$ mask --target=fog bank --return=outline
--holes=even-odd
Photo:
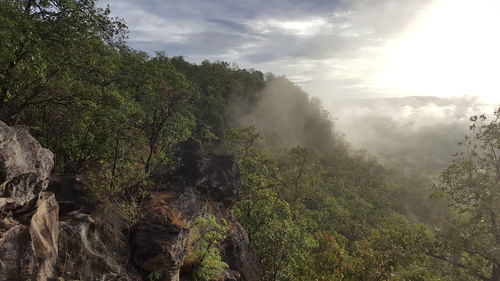
[[[452,159],[452,155],[460,149],[457,143],[467,134],[470,116],[485,113],[489,114],[493,113],[495,106],[486,104],[473,97],[450,98],[424,97],[405,97],[397,98],[350,100],[337,101],[329,106],[338,130],[343,133],[346,139],[354,149],[363,149],[387,165],[400,168],[406,167],[414,168],[427,173],[437,173]]]

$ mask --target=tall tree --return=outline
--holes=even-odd
[[[500,275],[500,139],[500,109],[494,112],[494,120],[488,121],[485,115],[471,117],[470,135],[465,137],[461,144],[464,148],[463,152],[458,153],[456,158],[441,176],[441,182],[436,188],[448,197],[450,204],[455,211],[455,216],[446,228],[438,232],[442,248],[435,256],[451,263],[458,280],[470,278],[487,281],[500,281]],[[465,275],[470,277],[459,277]]]
[[[194,126],[194,117],[189,109],[189,83],[181,73],[178,73],[168,58],[159,52],[156,57],[148,61],[151,78],[144,92],[135,94],[142,94],[137,96],[143,108],[144,116],[142,125],[148,144],[147,154],[145,160],[145,169],[146,173],[152,172],[155,155],[159,161],[168,160],[168,154],[172,145],[189,137]]]

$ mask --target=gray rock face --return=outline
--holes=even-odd
[[[240,273],[236,280],[259,280],[259,267],[254,257],[249,248],[249,241],[247,233],[240,224],[233,219],[231,222],[230,227],[231,231],[226,238],[220,245],[222,258],[228,263],[230,269],[236,270]]]
[[[191,179],[189,185],[193,186],[210,200],[222,203],[228,208],[239,196],[241,191],[239,170],[233,156],[229,155],[210,155],[206,154],[198,141],[190,138],[181,145],[181,157],[183,161],[181,172],[185,178]]]
[[[27,128],[19,126],[10,127],[0,121],[0,215],[6,215],[10,213],[18,214],[28,211],[37,199],[39,193],[47,188],[51,170],[54,164],[54,155],[48,150],[42,147],[29,133]]]
[[[33,275],[33,270],[35,267],[35,263],[33,249],[31,246],[29,228],[15,221],[9,221],[5,219],[0,224],[3,231],[0,232],[0,281],[19,281],[30,280]]]
[[[48,150],[43,148],[29,133],[25,127],[9,127],[0,121],[0,281],[21,281],[30,280],[45,281],[54,277],[54,267],[56,263],[58,254],[57,244],[59,231],[58,220],[58,205],[53,193],[43,192],[47,187],[53,163],[54,155]]]

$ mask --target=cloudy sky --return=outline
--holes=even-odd
[[[426,95],[444,97],[470,95],[493,99],[500,93],[500,87],[496,81],[497,65],[500,65],[498,30],[500,19],[496,14],[500,7],[500,1],[494,0],[240,0],[101,0],[101,5],[109,4],[113,14],[126,20],[129,27],[129,43],[132,47],[152,53],[158,50],[166,51],[168,56],[183,55],[191,62],[199,62],[204,59],[221,60],[237,63],[240,67],[257,69],[266,72],[285,75],[312,95],[320,97],[327,104],[336,99]]]

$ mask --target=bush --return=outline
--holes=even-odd
[[[225,238],[228,230],[226,226],[217,223],[216,217],[210,215],[205,217],[199,217],[194,220],[192,224],[190,239],[191,239],[190,247],[188,253],[185,263],[192,266],[192,277],[196,280],[205,280],[207,281],[220,279],[224,271],[228,266],[222,259],[216,245]]]

